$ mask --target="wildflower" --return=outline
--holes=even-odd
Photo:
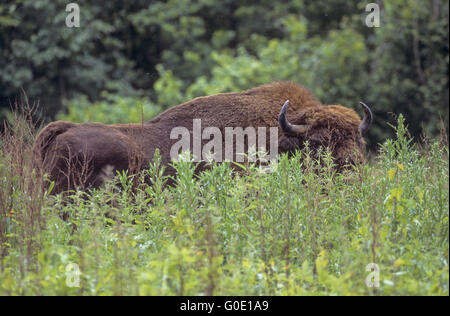
[[[403,190],[403,188],[399,187],[397,188],[393,188],[391,191],[391,196],[392,196],[398,201],[400,201],[402,196]]]
[[[394,263],[394,267],[398,267],[404,264],[406,262],[402,259],[401,258],[397,259]]]
[[[390,169],[388,172],[389,179],[392,180],[394,177],[396,172],[395,169]]]
[[[398,169],[402,170],[403,171],[404,171],[404,167],[403,164],[399,163],[400,164],[397,164]]]
[[[418,192],[418,196],[420,204],[421,203],[423,203],[424,191],[422,190]]]

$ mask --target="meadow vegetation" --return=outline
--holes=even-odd
[[[64,195],[51,195],[52,185],[44,185],[48,178],[32,168],[30,150],[35,131],[27,118],[19,115],[2,135],[0,161],[0,295],[449,295],[449,151],[446,136],[417,143],[412,143],[401,115],[394,129],[396,137],[380,144],[377,153],[368,163],[341,174],[334,173],[332,157],[324,150],[321,165],[306,151],[293,157],[282,156],[269,172],[262,172],[256,165],[246,165],[242,173],[233,173],[229,163],[217,164],[197,177],[194,173],[195,163],[183,161],[173,163],[178,173],[175,186],[165,186],[165,177],[157,155],[148,170],[139,175],[118,174],[114,181],[102,188],[88,192],[77,191]],[[380,287],[371,289],[365,285],[370,272],[365,269],[370,262],[377,264],[380,271]],[[67,286],[76,284],[75,267],[80,271],[78,286]],[[146,175],[151,176],[151,186],[141,180]]]

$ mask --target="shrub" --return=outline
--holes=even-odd
[[[57,115],[57,119],[80,123],[87,122],[101,122],[106,124],[119,123],[138,123],[149,120],[154,117],[162,111],[162,108],[153,104],[144,98],[140,99],[129,97],[122,97],[111,94],[104,94],[105,100],[97,102],[89,102],[86,97],[81,97],[68,101],[67,112],[61,112]]]

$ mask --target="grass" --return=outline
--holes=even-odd
[[[247,166],[245,173],[235,174],[228,163],[218,165],[194,178],[194,164],[187,162],[174,163],[179,173],[176,187],[164,186],[163,168],[156,160],[145,173],[151,176],[154,185],[141,184],[133,188],[131,176],[124,173],[104,188],[87,193],[79,191],[66,196],[42,193],[46,177],[31,169],[30,150],[35,132],[24,117],[18,117],[1,138],[0,174],[0,295],[449,295],[449,193],[448,144],[441,139],[428,141],[420,147],[409,140],[401,116],[397,128],[397,138],[380,145],[379,152],[371,162],[351,172],[335,174],[332,167],[332,159],[325,153],[320,167],[308,153],[298,154],[292,158],[282,156],[272,173],[261,172],[256,166]],[[379,287],[368,287],[365,281],[377,281],[369,265],[374,262],[379,270]]]

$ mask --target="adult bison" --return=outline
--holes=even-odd
[[[362,120],[354,110],[338,105],[323,105],[313,97],[309,91],[297,84],[286,82],[276,82],[238,93],[226,93],[197,98],[167,110],[152,120],[142,124],[118,124],[108,125],[97,123],[86,123],[78,124],[60,121],[50,123],[38,134],[34,147],[35,162],[47,172],[55,183],[54,194],[79,186],[83,188],[98,187],[117,170],[128,170],[135,172],[148,166],[154,156],[155,150],[159,148],[163,165],[168,165],[173,155],[173,148],[179,140],[173,137],[173,131],[184,129],[190,137],[196,132],[192,122],[201,120],[201,127],[212,135],[216,132],[225,135],[227,128],[241,128],[254,127],[258,139],[263,139],[267,149],[275,147],[280,153],[301,150],[307,140],[314,152],[320,147],[328,147],[331,151],[339,169],[348,164],[357,164],[363,161],[363,153],[364,141],[362,136],[370,126],[372,119],[370,109],[362,103],[365,114]],[[269,135],[269,127],[277,127],[278,134],[275,139]],[[210,139],[203,134],[197,140],[203,147]],[[231,145],[235,149],[240,148],[236,137]],[[228,151],[222,141],[219,150]],[[189,146],[193,147],[196,142],[195,135]],[[167,174],[174,174],[173,169],[167,168]],[[246,137],[244,147],[248,147],[248,141]],[[237,157],[235,151],[232,161]]]

